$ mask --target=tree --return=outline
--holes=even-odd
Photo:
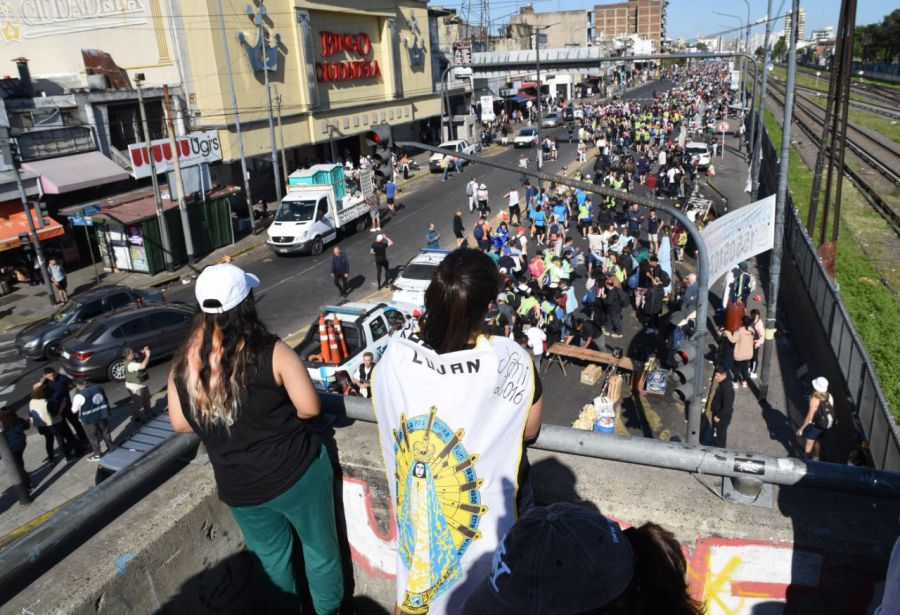
[[[758,46],[755,51],[754,54],[757,58],[763,58],[765,54],[765,50],[764,46]]]
[[[696,45],[696,49],[701,52],[706,52],[709,50],[708,45],[704,42],[698,42]]]
[[[787,46],[786,41],[784,36],[781,36],[774,45],[772,51],[773,57],[778,59],[783,60],[787,52]]]

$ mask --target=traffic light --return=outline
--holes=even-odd
[[[392,127],[388,124],[372,125],[372,130],[368,131],[365,136],[367,143],[375,148],[372,157],[372,166],[373,180],[380,189],[385,184],[392,173],[391,162],[391,155],[393,148]]]
[[[690,339],[684,339],[680,344],[678,350],[675,351],[675,358],[676,366],[674,370],[674,374],[681,383],[674,390],[675,395],[682,401],[689,402],[693,399],[696,379],[698,361],[704,360],[698,351],[697,342]]]

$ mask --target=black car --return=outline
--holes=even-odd
[[[28,325],[16,336],[15,345],[20,354],[30,359],[54,359],[59,356],[61,343],[64,338],[73,334],[92,319],[102,314],[130,305],[141,303],[159,303],[165,301],[163,293],[155,289],[145,290],[116,285],[110,285],[85,292],[74,296],[49,317]]]
[[[98,380],[110,380],[121,381],[125,379],[125,363],[122,352],[127,345],[137,351],[145,346],[150,348],[152,363],[168,358],[175,354],[187,338],[195,312],[194,308],[180,304],[146,304],[142,306],[131,306],[96,318],[62,343],[61,363],[64,370],[72,376]]]

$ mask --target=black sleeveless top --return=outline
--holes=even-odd
[[[177,390],[185,418],[207,447],[221,500],[231,506],[244,506],[261,504],[287,491],[303,474],[318,455],[320,443],[317,435],[307,430],[304,421],[297,417],[296,410],[284,387],[276,384],[273,373],[272,360],[276,337],[272,336],[263,342],[259,355],[258,367],[251,368],[247,376],[248,387],[241,396],[237,419],[230,429],[220,426],[205,428],[193,417],[183,378],[176,374]]]

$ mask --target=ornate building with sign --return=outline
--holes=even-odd
[[[322,160],[368,152],[360,136],[374,124],[385,122],[395,125],[397,134],[404,137],[430,137],[440,122],[441,105],[432,80],[427,7],[425,0],[388,0],[375,6],[363,0],[331,0],[327,3],[297,0],[220,0],[203,0],[110,0],[105,2],[12,0],[0,4],[0,66],[4,60],[12,73],[14,58],[27,57],[37,86],[56,87],[60,92],[103,89],[117,72],[133,87],[135,76],[143,74],[145,86],[179,85],[184,99],[176,101],[174,111],[178,124],[193,132],[218,131],[223,163],[211,167],[213,182],[241,184],[238,145],[229,75],[231,71],[254,195],[273,197],[270,116],[275,125],[276,149],[285,149],[288,172],[309,160]],[[84,62],[82,50],[102,50],[112,59],[112,71],[93,70]]]

